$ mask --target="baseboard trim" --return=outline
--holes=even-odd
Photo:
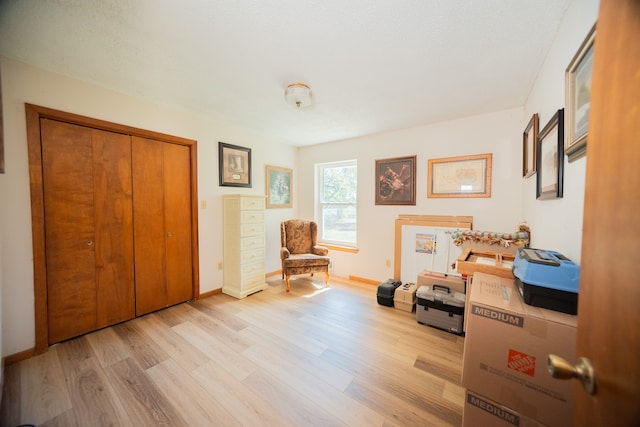
[[[282,270],[280,269],[275,271],[274,271],[267,273],[266,272],[265,278],[274,277],[272,276],[282,275]]]
[[[380,281],[376,280],[359,277],[350,275],[348,278],[351,280],[364,283],[373,285],[377,285],[380,284]]]
[[[20,361],[28,359],[39,354],[35,351],[35,347],[31,349],[28,349],[11,355],[5,356],[3,360],[5,366],[11,365]]]
[[[199,295],[198,299],[206,298],[214,295],[221,294],[222,292],[222,288],[218,288],[208,292],[203,293]]]

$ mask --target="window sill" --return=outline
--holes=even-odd
[[[360,249],[350,247],[340,246],[322,243],[323,242],[319,242],[318,244],[327,248],[330,250],[340,251],[341,252],[354,253],[358,253]]]

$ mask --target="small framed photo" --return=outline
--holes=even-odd
[[[401,157],[377,160],[375,162],[376,183],[375,194],[375,205],[416,205],[416,162],[417,156],[410,157]]]
[[[568,157],[569,163],[585,155],[586,151],[589,117],[594,44],[597,29],[594,25],[567,68],[565,74],[565,109],[567,129],[564,145],[564,152]]]
[[[435,159],[428,160],[428,198],[478,198],[491,197],[492,153],[466,156]]]
[[[267,196],[266,203],[267,208],[292,208],[292,169],[266,165],[266,192]]]
[[[532,116],[523,133],[523,177],[527,178],[535,174],[537,165],[536,162],[536,141],[539,130],[539,116],[535,112]]]
[[[219,142],[219,186],[245,187],[251,187],[251,149],[234,145]]]
[[[563,198],[563,178],[564,156],[563,146],[564,142],[564,109],[559,109],[540,132],[538,136],[537,147],[537,156],[538,162],[536,199]]]

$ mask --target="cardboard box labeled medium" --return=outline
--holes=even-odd
[[[467,390],[465,394],[465,403],[463,413],[463,420],[462,427],[511,427],[515,426],[520,427],[545,427],[544,425],[533,419],[519,413],[507,407],[493,401],[472,391]]]
[[[465,280],[459,277],[424,270],[418,274],[417,283],[418,289],[422,286],[428,286],[439,285],[449,287],[452,293],[453,292],[465,293]]]
[[[576,316],[526,305],[515,287],[514,280],[477,272],[474,276],[469,298],[470,304],[463,359],[462,386],[550,427],[565,427],[573,425],[575,401],[575,382],[553,379],[547,370],[547,358],[549,354],[555,354],[570,361],[575,361],[576,337]]]
[[[416,297],[417,285],[413,283],[406,283],[396,288],[394,296],[394,307],[403,311],[412,312],[415,310],[416,304]]]

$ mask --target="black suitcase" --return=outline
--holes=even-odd
[[[377,300],[378,304],[389,307],[394,307],[394,300],[395,290],[402,284],[401,281],[395,281],[392,279],[388,279],[388,280],[378,285],[377,292]]]

